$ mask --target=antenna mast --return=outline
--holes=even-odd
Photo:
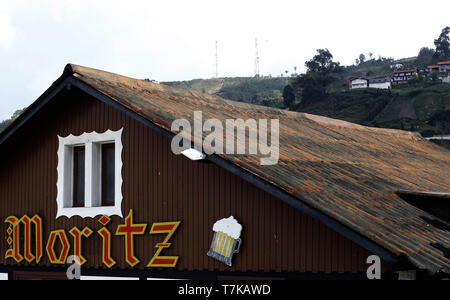
[[[258,44],[258,40],[256,37],[255,42],[255,71],[255,75],[257,78],[260,74],[260,67],[259,62],[260,56],[259,58]]]

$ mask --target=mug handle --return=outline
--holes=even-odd
[[[235,249],[233,249],[233,254],[239,253],[241,247],[242,241],[240,238],[235,241],[239,242],[237,243]]]

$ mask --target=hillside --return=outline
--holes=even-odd
[[[299,103],[294,110],[348,121],[369,126],[390,128],[416,131],[425,136],[429,136],[441,134],[450,134],[450,84],[439,84],[415,87],[411,86],[396,88],[390,91],[374,89],[356,90],[348,90],[346,81],[342,79],[331,92],[327,99],[303,106]],[[282,96],[282,90],[288,82],[289,78],[242,78],[226,78],[177,82],[168,82],[164,84],[176,87],[214,94],[228,99],[273,106],[282,107],[282,101],[276,100],[268,101]],[[367,72],[373,76],[381,76],[391,71],[392,59],[373,63],[366,62],[357,67],[345,67],[343,78],[352,72]],[[414,61],[417,59],[412,58],[402,63]]]
[[[423,69],[430,65],[435,65],[440,59],[433,56],[433,52],[428,51],[425,47],[420,51],[418,56],[406,58],[395,60],[391,58],[386,58],[382,57],[370,59],[356,64],[344,67],[344,71],[341,75],[342,84],[346,79],[353,75],[369,78],[389,76],[391,75],[395,65],[399,64],[403,65],[403,68],[411,68],[418,67],[419,69]]]
[[[164,82],[162,83],[173,87],[192,90],[198,92],[207,93],[217,95],[227,99],[246,102],[250,103],[282,107],[282,101],[281,101],[283,89],[289,82],[289,78],[275,77],[238,77],[234,78],[229,78],[197,79],[189,81],[171,82]]]
[[[390,91],[373,89],[355,90],[348,90],[345,83],[341,82],[340,87],[333,90],[327,99],[315,102],[307,106],[297,105],[294,110],[348,121],[369,126],[400,129],[420,132],[424,136],[429,136],[443,134],[450,134],[450,84],[437,84],[424,87],[407,87],[395,88]],[[282,90],[289,83],[289,78],[262,78],[241,77],[237,78],[222,78],[202,80],[201,79],[179,82],[164,82],[170,86],[218,95],[228,99],[283,108]],[[18,110],[11,119],[0,123],[0,132],[16,117],[20,114],[22,110]],[[379,66],[380,72],[384,67]]]
[[[329,97],[325,100],[316,102],[307,106],[298,105],[296,109],[298,111],[331,117],[369,126],[400,129],[420,132],[424,136],[429,136],[441,134],[450,134],[450,84],[437,84],[426,87],[410,87],[396,88],[391,91],[372,89],[340,91],[331,93]]]

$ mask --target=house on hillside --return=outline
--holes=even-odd
[[[439,72],[444,73],[450,73],[450,61],[447,61],[443,62],[438,62],[437,64],[439,67]]]
[[[85,67],[70,64],[56,81],[8,127],[0,135],[0,278],[23,280],[30,279],[65,279],[72,256],[81,266],[81,280],[91,277],[150,279],[160,278],[197,280],[204,279],[368,279],[368,270],[380,270],[382,279],[414,278],[433,279],[450,278],[449,244],[450,152],[412,132],[368,127],[330,118],[231,101],[216,96],[188,91]],[[173,151],[180,133],[173,125],[179,122],[196,125],[199,119],[216,121],[223,124],[231,119],[274,120],[278,129],[270,129],[270,136],[280,136],[277,164],[261,165],[264,154],[233,154],[202,151],[197,136],[186,135],[186,150],[180,153]],[[229,142],[234,145],[258,142],[253,134],[246,135],[244,129],[244,137],[232,134]],[[200,130],[200,138],[207,139],[211,133]]]
[[[393,85],[406,84],[410,80],[417,77],[418,75],[418,69],[416,66],[415,68],[401,69],[395,69],[393,73],[391,79]]]
[[[380,77],[376,78],[373,78],[368,80],[369,84],[368,88],[385,89],[390,89],[391,87],[391,78],[389,77]]]
[[[391,65],[390,68],[393,69],[403,69],[404,67],[404,65],[399,63],[393,65]]]
[[[350,89],[354,89],[367,88],[368,86],[368,79],[364,78],[350,78],[349,83],[349,85]]]
[[[427,66],[425,70],[425,72],[431,74],[437,72],[439,72],[439,65],[429,65],[431,66]]]
[[[352,81],[359,78],[363,78],[362,79],[366,78],[367,74],[367,72],[362,71],[358,71],[356,72],[352,72],[348,78],[347,79],[349,89],[352,89]]]
[[[391,88],[391,82],[390,77],[383,77],[368,79],[364,78],[360,78],[350,77],[349,80],[349,88],[352,89],[370,88],[383,89],[387,89]]]

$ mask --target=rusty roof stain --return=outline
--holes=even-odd
[[[280,119],[280,153],[279,164],[272,166],[261,166],[259,155],[234,155],[224,154],[220,156],[274,185],[368,238],[396,255],[404,255],[416,266],[434,273],[439,271],[450,273],[450,261],[442,251],[432,245],[438,243],[450,249],[450,233],[427,223],[421,216],[431,219],[435,217],[409,204],[398,196],[397,191],[415,191],[444,194],[450,194],[450,151],[423,139],[419,134],[398,130],[372,128],[330,118],[231,101],[216,96],[179,89],[76,65],[68,65],[63,75],[74,77],[147,119],[170,131],[172,122],[179,117],[193,121],[194,111],[203,111],[203,119],[215,118],[223,121],[227,119]]]

